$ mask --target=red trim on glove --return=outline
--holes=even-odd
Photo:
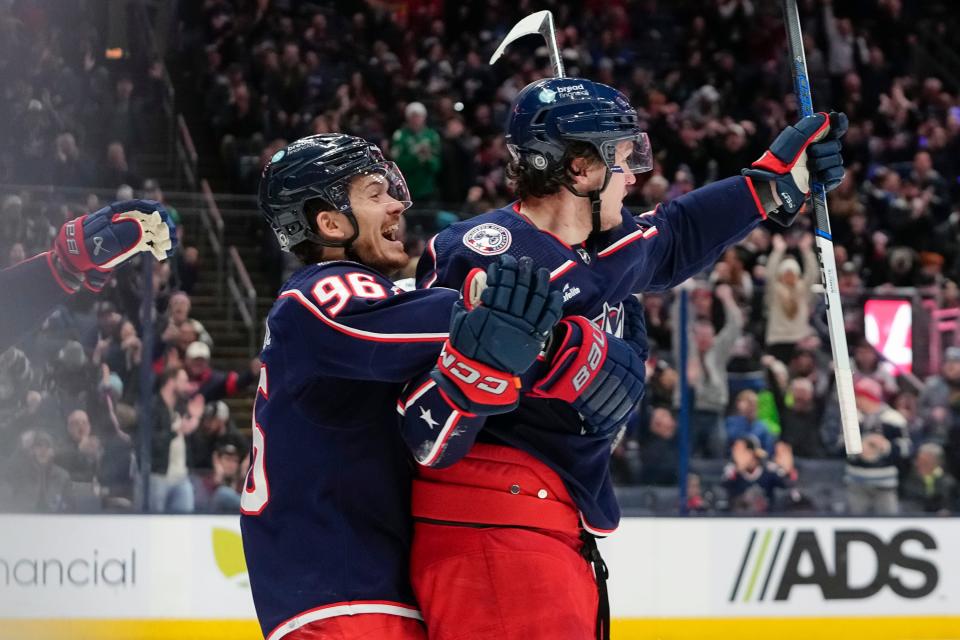
[[[471,417],[469,418],[477,417],[477,414],[471,413],[460,407],[438,386],[437,391],[446,404],[454,411],[466,417]]]
[[[762,219],[767,220],[768,214],[763,207],[752,179],[748,175],[745,178],[748,188]]]
[[[561,321],[559,326],[576,325],[580,330],[581,337],[579,344],[573,343],[575,332],[568,326],[567,331],[547,374],[534,384],[532,396],[559,399],[569,403],[577,399],[590,384],[602,368],[607,356],[607,341],[605,333],[590,321],[582,316],[571,316]]]
[[[138,221],[127,219],[119,219],[119,217],[125,213],[131,213],[129,212],[121,212],[113,215],[111,219],[111,224],[115,225],[119,223],[124,223],[129,222],[135,224],[138,231],[138,235],[137,239],[133,244],[121,249],[121,250],[116,257],[127,256],[132,249],[138,246],[143,237],[143,226]],[[137,211],[140,213],[145,213],[143,212]]]
[[[446,341],[437,362],[437,369],[462,392],[466,398],[477,405],[495,406],[511,406],[519,400],[520,381],[517,377],[497,370],[473,359],[467,357],[457,351],[450,343]]]
[[[808,137],[795,156],[790,161],[785,163],[771,153],[768,148],[759,159],[753,163],[752,167],[770,171],[779,174],[786,174],[790,172],[798,160],[800,155],[804,153],[809,145],[823,132],[825,128],[829,128],[830,124],[829,114],[822,112],[818,112],[817,115],[823,115],[825,119],[824,123],[811,135]]]
[[[59,231],[55,243],[57,253],[61,260],[67,264],[71,269],[81,272],[96,268],[86,250],[83,223],[87,214],[63,223]]]

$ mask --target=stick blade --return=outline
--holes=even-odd
[[[508,33],[490,58],[489,64],[492,65],[502,56],[505,51],[507,46],[516,40],[527,35],[541,34],[544,26],[549,19],[551,14],[549,10],[544,10],[529,15],[519,21]]]

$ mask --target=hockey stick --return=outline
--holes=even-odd
[[[815,224],[815,233],[818,261],[820,265],[825,291],[828,324],[844,441],[847,455],[856,455],[862,452],[861,438],[839,290],[836,263],[833,247],[825,189],[822,184],[812,184]],[[797,0],[783,0],[783,8],[795,89],[802,117],[814,114],[801,31]]]
[[[561,56],[559,52],[552,13],[548,9],[528,15],[518,22],[508,33],[491,57],[489,64],[493,65],[503,54],[507,46],[516,40],[527,35],[538,34],[542,35],[547,44],[553,70],[554,76],[559,78],[566,77]]]

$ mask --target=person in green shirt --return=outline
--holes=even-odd
[[[405,109],[406,125],[394,132],[392,139],[392,156],[406,178],[413,201],[419,203],[427,202],[435,198],[437,191],[437,177],[441,164],[441,144],[440,137],[436,130],[426,126],[427,110],[421,102],[411,102]]]

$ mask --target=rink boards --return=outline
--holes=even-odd
[[[960,519],[663,519],[628,519],[601,547],[611,571],[610,588],[614,638],[710,639],[767,632],[782,640],[794,638],[960,639]],[[0,516],[0,640],[57,638],[147,640],[162,638],[258,638],[236,517],[99,516]]]

